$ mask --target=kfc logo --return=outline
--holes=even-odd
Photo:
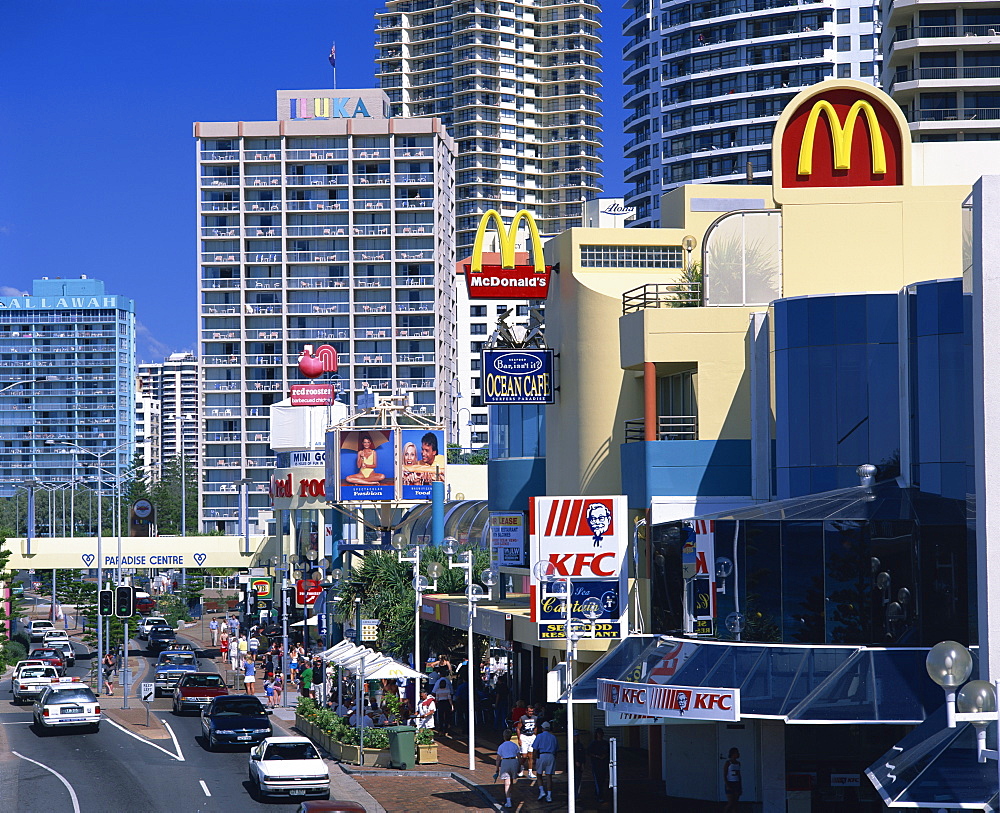
[[[612,521],[612,516],[607,506],[603,503],[594,502],[588,505],[586,511],[586,518],[589,526],[593,533],[594,546],[599,548],[602,543],[604,535],[610,530]]]

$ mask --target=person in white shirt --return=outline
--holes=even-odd
[[[534,765],[534,753],[533,748],[535,737],[538,731],[539,721],[535,714],[534,706],[528,706],[524,715],[516,723],[517,732],[519,736],[523,767],[527,767],[527,776],[530,780],[535,778]],[[524,774],[523,769],[519,776]]]
[[[421,699],[416,711],[416,724],[418,728],[428,728],[433,729],[435,725],[436,700],[434,695],[425,691],[421,691]]]

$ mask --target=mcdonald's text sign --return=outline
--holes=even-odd
[[[470,263],[464,267],[467,288],[470,299],[543,299],[547,297],[552,269],[544,264],[542,245],[537,226],[531,213],[523,210],[515,214],[509,229],[505,228],[500,214],[495,210],[489,210],[483,216],[478,227]],[[491,226],[495,230],[500,250],[500,264],[483,264],[486,233]],[[533,264],[516,264],[516,243],[518,230],[522,225],[528,230],[528,243],[532,256]]]
[[[781,187],[788,188],[898,186],[903,185],[903,159],[904,139],[909,140],[909,133],[901,132],[898,118],[888,108],[880,96],[857,87],[834,87],[803,99],[788,118],[781,138],[780,155]]]

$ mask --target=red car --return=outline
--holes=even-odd
[[[44,648],[38,647],[31,650],[28,655],[29,659],[42,661],[56,668],[57,672],[60,676],[65,675],[65,664],[63,658],[63,653],[59,650],[52,648]]]
[[[135,605],[136,611],[140,614],[146,615],[154,611],[156,606],[156,600],[148,596],[143,597],[137,597]]]
[[[189,672],[181,677],[174,691],[173,698],[173,712],[178,715],[188,708],[200,709],[207,705],[213,698],[229,694],[228,690],[222,677],[218,673],[204,672]]]

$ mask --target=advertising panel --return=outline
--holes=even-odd
[[[492,560],[500,566],[516,567],[525,565],[525,515],[521,512],[490,512],[490,534],[492,554]]]
[[[309,384],[291,384],[291,406],[327,406],[332,404],[336,396],[336,390],[333,383],[313,383]]]
[[[641,715],[645,717],[735,722],[740,719],[740,698],[739,689],[683,686],[673,684],[662,686],[644,683],[636,683],[598,678],[597,707],[606,712]]]
[[[401,454],[402,500],[431,500],[431,484],[436,481],[445,482],[446,460],[444,434],[443,430],[408,429],[400,430]]]
[[[332,457],[337,461],[336,490],[336,500],[342,502],[373,501],[392,501],[395,497],[396,482],[395,465],[395,430],[377,429],[339,430],[328,434],[328,444],[332,437],[336,444],[335,453],[327,452],[328,463]]]
[[[581,605],[586,598],[597,597],[603,611],[596,623],[598,637],[617,637],[621,635],[627,611],[627,571],[626,554],[629,538],[627,524],[627,501],[623,495],[594,497],[536,497],[531,500],[531,562],[550,562],[555,579],[571,578],[573,586],[570,609],[571,618],[589,624]],[[539,637],[565,638],[564,624],[559,618],[559,609],[565,618],[565,594],[554,591],[552,584],[540,583],[532,567],[531,580],[532,602],[532,621],[539,623]]]
[[[530,404],[554,404],[553,361],[553,351],[546,349],[519,349],[515,350],[484,350],[482,354],[482,399],[484,404],[503,404],[507,403]]]
[[[709,637],[714,634],[714,628],[716,592],[714,543],[714,520],[694,520],[688,533],[690,537],[693,530],[695,554],[695,572],[691,584],[693,632],[700,636]]]

